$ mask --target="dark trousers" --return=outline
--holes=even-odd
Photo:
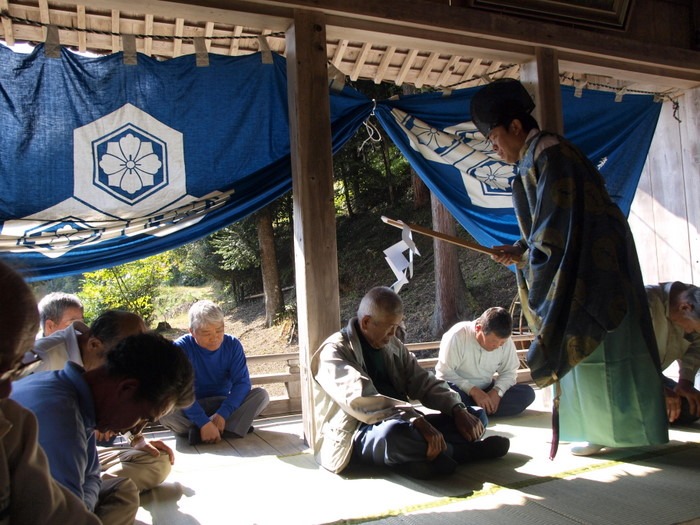
[[[352,463],[375,465],[395,466],[406,463],[426,460],[427,448],[427,443],[420,432],[409,423],[399,419],[389,419],[373,425],[362,424],[354,439]],[[458,431],[453,418],[440,414],[429,414],[424,417],[438,430],[442,433],[447,444],[448,450],[444,453],[460,464],[471,458],[469,452],[472,444],[464,439]]]
[[[501,399],[499,406],[496,412],[487,416],[485,411],[483,411],[484,417],[486,421],[482,418],[482,423],[486,426],[488,422],[488,417],[508,417],[517,415],[523,412],[535,399],[535,393],[533,388],[525,384],[517,383],[507,390]],[[455,384],[448,382],[451,388],[460,395],[463,403],[468,406],[474,406],[476,404],[472,397],[460,389]],[[488,392],[495,386],[493,381],[484,391]]]

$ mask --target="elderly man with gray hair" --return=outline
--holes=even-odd
[[[404,315],[402,300],[388,287],[374,287],[361,300],[356,317],[350,320],[347,326],[329,337],[311,358],[311,369],[314,379],[314,407],[316,415],[316,440],[314,446],[317,462],[331,472],[339,473],[350,465],[366,464],[387,466],[403,474],[420,479],[452,474],[459,464],[482,459],[493,459],[505,455],[509,448],[509,440],[501,436],[491,436],[483,440],[484,426],[447,384],[419,365],[415,357],[396,336]],[[420,401],[425,407],[439,413],[424,413],[413,406],[411,400]]]
[[[231,437],[240,438],[253,431],[252,421],[269,405],[269,394],[263,388],[252,388],[242,343],[235,337],[225,333],[224,314],[220,307],[211,301],[197,301],[189,310],[190,334],[180,337],[174,343],[185,351],[194,369],[196,401],[188,408],[176,411],[160,419],[160,423],[180,435],[187,435],[190,445],[205,443],[217,443],[227,434]]]
[[[646,289],[662,370],[666,369],[677,360],[679,367],[679,378],[678,383],[669,377],[663,376],[666,403],[669,422],[680,424],[690,424],[700,418],[700,392],[694,386],[694,380],[700,366],[700,287],[676,281],[652,285],[646,285]]]
[[[84,312],[83,304],[76,295],[62,292],[53,292],[48,294],[39,301],[38,306],[40,318],[40,327],[43,337],[48,336],[71,325],[75,321],[82,321]]]

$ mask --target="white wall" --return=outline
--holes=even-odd
[[[658,125],[631,209],[629,221],[635,240],[645,283],[650,284],[674,280],[700,285],[700,88],[696,88],[685,93],[679,100],[680,106],[678,114],[680,123],[673,117],[673,108],[671,102],[664,102]]]

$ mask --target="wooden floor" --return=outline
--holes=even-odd
[[[144,495],[137,517],[137,524],[189,525],[238,524],[348,524],[371,523],[379,525],[508,524],[606,524],[659,524],[700,523],[700,499],[697,486],[700,479],[700,425],[671,429],[671,443],[662,447],[612,450],[596,457],[573,457],[565,443],[554,461],[549,461],[550,415],[540,391],[535,406],[519,417],[497,420],[486,432],[511,437],[511,452],[503,459],[461,466],[454,476],[436,481],[417,481],[380,469],[366,469],[346,475],[334,475],[318,467],[303,440],[300,416],[256,421],[256,431],[242,439],[228,439],[216,445],[189,446],[185,439],[162,431],[150,437],[163,439],[177,452],[173,472],[163,485]]]

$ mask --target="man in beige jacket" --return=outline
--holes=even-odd
[[[316,439],[314,446],[317,463],[337,474],[351,464],[385,465],[409,476],[424,479],[453,473],[458,464],[480,459],[499,458],[508,452],[509,439],[499,436],[493,436],[481,441],[484,428],[478,417],[470,413],[457,394],[444,382],[422,367],[395,334],[403,319],[403,305],[398,295],[387,287],[377,287],[370,290],[361,301],[356,318],[350,320],[347,327],[329,337],[312,357],[311,368],[313,376],[316,419]],[[413,407],[409,400],[418,400],[426,407],[440,412],[425,415]]]

